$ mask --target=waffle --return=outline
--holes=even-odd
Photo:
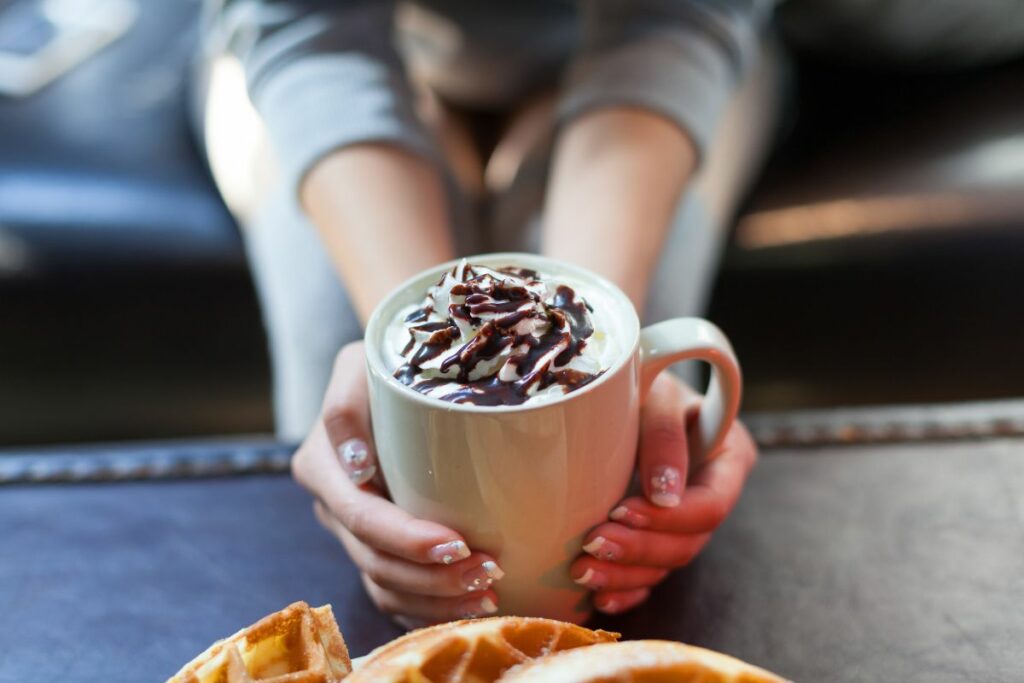
[[[358,670],[346,679],[346,683],[487,683],[498,680],[509,668],[551,653],[618,640],[619,635],[599,630],[595,631],[571,624],[547,619],[515,617],[494,617],[449,623],[414,631],[371,652]]]
[[[715,652],[675,642],[648,640],[601,644],[576,651],[564,652],[527,663],[513,669],[500,679],[500,683],[785,683],[784,679],[734,658]]]
[[[225,639],[218,641],[169,679],[169,683],[338,683],[352,670],[349,655],[329,605],[311,609],[306,602],[296,602]]]

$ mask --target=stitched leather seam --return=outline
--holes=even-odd
[[[296,446],[267,439],[258,441],[236,441],[190,442],[166,444],[127,444],[104,447],[82,447],[52,448],[22,452],[0,451],[0,484],[106,482],[194,478],[287,472],[291,455]]]
[[[757,442],[766,449],[881,443],[929,442],[1014,437],[1024,436],[1024,399],[975,403],[857,408],[746,414],[744,418]]]

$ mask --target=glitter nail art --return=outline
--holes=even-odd
[[[371,459],[368,446],[362,439],[355,438],[344,441],[338,448],[338,454],[346,468],[350,470],[364,470],[369,463]]]
[[[657,467],[653,470],[650,482],[651,492],[650,499],[652,503],[660,507],[675,507],[679,505],[681,500],[681,478],[678,468],[663,465]]]
[[[464,587],[468,592],[472,592],[488,588],[495,582],[503,578],[505,574],[498,566],[496,562],[488,560],[473,568],[466,572],[462,576],[462,583]]]
[[[470,556],[471,553],[466,543],[460,540],[439,544],[432,547],[428,553],[431,560],[438,563],[448,565],[460,560],[465,559]]]
[[[602,536],[599,536],[581,548],[586,552],[596,558],[609,561],[618,559],[622,554],[622,548],[616,543],[610,541]]]

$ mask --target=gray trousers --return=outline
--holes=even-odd
[[[287,187],[294,186],[275,177],[274,164],[257,115],[248,102],[240,69],[226,54],[208,65],[202,87],[202,133],[213,174],[227,202],[243,227],[248,255],[261,302],[271,353],[277,435],[290,440],[303,437],[317,418],[334,359],[341,346],[362,336],[362,328],[316,231]],[[766,46],[758,63],[738,85],[698,173],[680,203],[656,272],[652,274],[652,295],[643,317],[649,322],[679,316],[700,315],[706,307],[721,250],[738,203],[761,164],[775,128],[780,99],[780,65],[777,51]],[[539,233],[536,218],[483,235],[468,220],[467,202],[453,190],[452,202],[457,245],[461,255],[490,251],[537,251]],[[544,174],[525,166],[506,196],[495,199],[506,207],[509,215],[538,215]]]

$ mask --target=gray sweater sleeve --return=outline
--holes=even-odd
[[[617,105],[633,105],[658,112],[675,122],[691,137],[700,156],[708,144],[733,84],[754,51],[759,29],[770,9],[772,2],[764,0],[586,0],[581,4],[584,15],[581,44],[570,70],[559,110],[562,123],[596,108]]]
[[[413,99],[392,40],[394,2],[377,0],[236,0],[227,2],[218,21],[223,41],[243,61],[251,100],[262,117],[283,178],[297,186],[314,164],[331,151],[355,143],[375,141],[392,143],[428,157],[437,158],[433,142],[413,110]]]
[[[345,145],[372,141],[389,142],[431,158],[440,158],[433,141],[413,110],[413,98],[392,39],[394,0],[222,0],[217,23],[218,40],[240,57],[245,67],[250,96],[265,125],[283,177],[296,186],[320,158]],[[701,152],[707,144],[732,85],[752,49],[759,22],[772,0],[581,0],[581,43],[572,64],[559,109],[562,122],[598,107],[628,103],[662,113],[687,132]]]

